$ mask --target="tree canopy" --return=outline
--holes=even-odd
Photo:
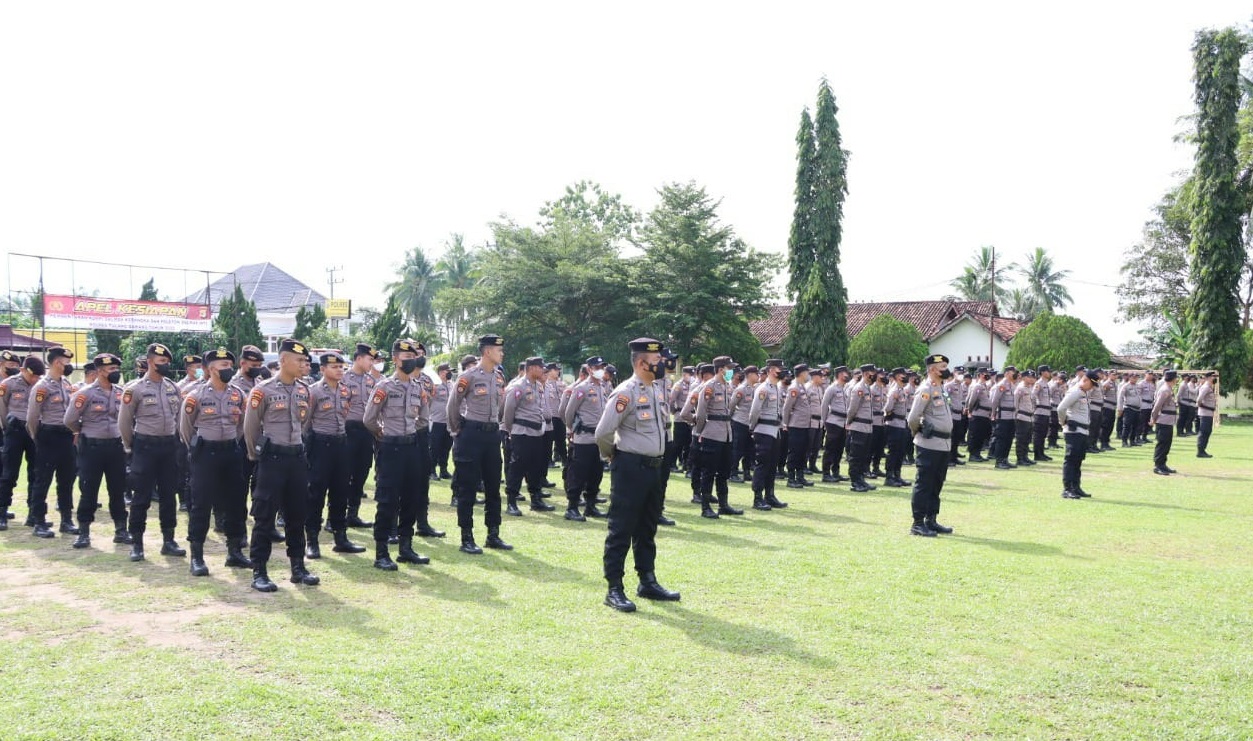
[[[1044,312],[1015,335],[1005,363],[1023,369],[1046,365],[1059,369],[1072,369],[1080,365],[1096,368],[1109,367],[1110,353],[1098,336],[1088,325],[1078,318]]]
[[[232,294],[221,299],[214,321],[214,330],[226,347],[237,354],[244,345],[264,346],[265,340],[261,332],[255,305],[245,297],[241,286],[237,284]]]
[[[851,341],[848,352],[850,366],[872,363],[889,370],[896,367],[920,369],[928,353],[928,348],[918,328],[885,313],[874,318]]]

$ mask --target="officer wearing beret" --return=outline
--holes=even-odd
[[[1013,366],[1006,366],[1004,370],[1004,378],[992,388],[990,401],[994,420],[992,452],[992,456],[996,461],[996,469],[1010,469],[1016,467],[1008,461],[1016,427],[1015,421],[1016,407],[1014,393],[1019,371]]]
[[[1038,378],[1032,389],[1032,398],[1034,410],[1032,424],[1032,452],[1034,461],[1045,462],[1053,460],[1045,452],[1046,443],[1051,421],[1051,416],[1056,414],[1051,402],[1052,392],[1052,375],[1051,368],[1047,365],[1040,365],[1036,370]]]
[[[855,492],[867,492],[877,488],[866,481],[866,477],[869,470],[871,439],[873,434],[873,399],[871,390],[875,383],[877,369],[874,364],[863,364],[860,368],[861,377],[849,391],[847,410],[847,450],[851,490]]]
[[[667,453],[667,466],[675,470],[687,470],[688,453],[690,449],[691,435],[691,424],[682,418],[681,412],[691,392],[691,389],[695,382],[696,366],[688,365],[682,367],[682,378],[672,387],[668,400],[668,405],[673,423],[673,432]]]
[[[124,499],[126,484],[125,458],[118,428],[118,415],[122,397],[121,380],[121,360],[116,356],[102,352],[93,359],[98,372],[95,382],[76,391],[65,414],[64,423],[78,438],[79,453],[77,457],[80,494],[78,511],[79,533],[72,547],[80,549],[90,547],[90,528],[95,518],[101,481],[106,483],[110,516],[115,526],[114,543],[129,543],[126,525],[127,514]]]
[[[908,372],[904,367],[896,367],[891,372],[891,382],[888,388],[884,404],[884,424],[887,437],[888,451],[884,484],[890,487],[905,487],[911,483],[904,480],[901,471],[910,439],[906,418],[912,406],[912,393],[907,386]]]
[[[784,361],[780,359],[768,359],[764,367],[765,375],[753,390],[753,398],[748,420],[748,426],[753,436],[755,468],[752,483],[754,509],[765,511],[784,508],[788,505],[777,499],[775,492],[776,473],[780,451],[778,437],[782,423],[783,393],[779,384],[779,377],[784,368]]]
[[[264,355],[259,348],[253,345],[244,345],[238,355],[239,371],[232,377],[231,384],[240,390],[247,400],[251,393],[257,382],[271,378],[271,372],[265,365]],[[256,463],[245,448],[245,442],[241,435],[239,443],[241,460],[243,461],[242,482],[246,495],[254,491],[256,484]],[[270,523],[271,538],[273,542],[283,542],[284,536]],[[241,545],[246,549],[249,545],[246,539]],[[215,512],[215,517],[220,517],[220,513]]]
[[[1174,385],[1177,379],[1177,370],[1166,370],[1163,375],[1163,380],[1159,381],[1155,392],[1154,401],[1149,414],[1149,423],[1155,429],[1154,473],[1161,475],[1169,475],[1177,472],[1167,465],[1167,459],[1172,446],[1177,412],[1177,404],[1174,393]]]
[[[968,419],[967,442],[968,461],[973,462],[983,462],[987,460],[982,454],[984,448],[991,436],[992,428],[992,408],[989,389],[989,383],[992,375],[990,369],[980,368],[974,374],[978,377],[970,384],[964,409]]]
[[[1217,395],[1220,383],[1219,374],[1215,371],[1210,371],[1204,374],[1204,379],[1197,391],[1197,400],[1199,428],[1197,439],[1197,458],[1212,458],[1207,449],[1213,428],[1213,424],[1217,406]]]
[[[504,550],[513,549],[500,538],[501,509],[500,478],[502,463],[499,427],[503,401],[503,378],[496,372],[504,357],[504,339],[494,334],[479,337],[480,362],[461,374],[448,401],[449,430],[454,435],[453,458],[456,465],[452,488],[457,498],[458,524],[461,531],[461,552],[477,555],[483,552],[475,541],[473,533],[473,508],[479,483],[483,483],[485,499],[485,523],[488,530],[487,547]],[[463,402],[465,406],[464,415],[460,413]]]
[[[192,385],[184,398],[179,424],[180,437],[187,447],[191,472],[188,535],[190,550],[190,572],[192,576],[207,576],[209,571],[204,559],[204,545],[209,527],[210,512],[220,512],[227,543],[226,567],[252,568],[251,560],[243,553],[241,544],[246,538],[246,493],[243,481],[244,455],[240,446],[246,401],[244,393],[230,382],[234,376],[235,355],[222,347],[204,354],[208,365],[208,374],[204,381]]]
[[[808,364],[801,363],[794,366],[795,381],[788,390],[785,396],[782,417],[782,422],[788,433],[787,464],[789,488],[801,488],[814,485],[805,478],[809,447],[811,407],[809,394],[806,385],[809,381],[810,371]]]
[[[914,434],[914,443],[917,447],[916,476],[913,489],[911,505],[913,518],[910,534],[932,538],[938,534],[952,534],[952,529],[937,522],[941,493],[948,473],[948,457],[952,428],[950,402],[943,388],[943,373],[948,367],[948,357],[937,354],[925,358],[927,378],[914,397],[908,415],[908,426]]]
[[[373,396],[377,380],[372,372],[376,364],[381,363],[381,354],[369,344],[360,343],[356,347],[352,368],[345,373],[343,383],[349,393],[349,405],[345,427],[349,472],[348,512],[346,522],[349,527],[360,528],[372,527],[373,522],[362,521],[359,510],[364,497],[364,487],[369,477],[375,454],[375,437],[366,429],[363,419],[366,408]]]
[[[729,356],[719,356],[714,359],[714,376],[703,388],[697,399],[693,432],[702,457],[700,487],[702,502],[702,517],[716,518],[720,515],[743,515],[742,511],[731,506],[728,501],[729,493],[728,481],[732,460],[730,416],[731,408],[731,388],[729,380],[737,366]],[[712,506],[715,485],[719,506],[718,511],[714,512]]]
[[[1128,379],[1119,388],[1117,399],[1117,414],[1121,423],[1120,432],[1121,447],[1135,447],[1140,445],[1139,438],[1139,420],[1141,404],[1141,389],[1134,374],[1128,374]]]
[[[712,363],[703,363],[697,366],[697,373],[693,383],[677,417],[687,423],[694,433],[696,406],[699,396],[705,385],[712,381],[715,369]],[[688,452],[685,462],[687,470],[686,474],[691,480],[692,495],[691,502],[699,505],[703,500],[700,493],[700,483],[702,475],[701,468],[705,459],[700,453],[700,447],[696,444],[694,436],[688,447]]]
[[[1015,385],[1013,394],[1014,406],[1014,439],[1017,464],[1023,466],[1036,465],[1030,456],[1030,447],[1033,428],[1035,401],[1034,385],[1036,380],[1036,374],[1034,370],[1028,369],[1023,373],[1019,382]]]
[[[248,457],[257,463],[252,512],[254,523],[250,545],[250,557],[253,563],[253,589],[263,592],[275,592],[277,587],[268,576],[268,564],[272,548],[271,532],[278,509],[283,510],[286,522],[286,551],[290,561],[292,584],[315,586],[321,581],[304,567],[305,537],[304,528],[309,492],[308,467],[302,435],[310,413],[310,390],[300,379],[304,363],[310,357],[303,343],[288,338],[281,342],[278,374],[257,384],[251,392],[245,414],[243,434]]]
[[[47,495],[55,476],[57,491],[57,502],[61,517],[60,532],[68,534],[78,534],[79,530],[73,523],[73,488],[76,466],[73,434],[65,425],[64,421],[73,390],[66,376],[73,372],[73,353],[67,349],[57,347],[48,351],[48,374],[34,385],[32,397],[27,408],[26,423],[30,438],[35,441],[38,454],[32,475],[31,492],[31,509],[35,524],[33,533],[36,537],[51,538],[56,536],[44,519],[47,512]]]
[[[0,418],[4,423],[6,430],[3,452],[3,464],[0,476],[0,531],[7,530],[7,515],[12,503],[13,494],[24,458],[27,466],[28,506],[28,526],[34,526],[37,522],[33,516],[30,493],[36,468],[37,453],[34,441],[27,428],[26,419],[34,387],[46,372],[46,365],[41,359],[31,356],[23,360],[18,374],[8,375],[0,382]]]
[[[1082,462],[1086,457],[1088,446],[1088,430],[1090,421],[1089,393],[1092,388],[1093,380],[1085,373],[1078,373],[1075,384],[1071,386],[1058,406],[1059,425],[1063,428],[1066,446],[1063,463],[1063,488],[1062,497],[1066,499],[1078,499],[1090,496],[1081,488]]]
[[[453,389],[451,364],[441,363],[437,368],[438,382],[433,384],[433,394],[430,412],[431,428],[429,436],[429,448],[431,459],[431,480],[445,480],[452,479],[447,467],[452,445],[452,438],[448,431],[448,399]]]
[[[828,384],[819,407],[819,412],[825,424],[825,441],[822,459],[822,483],[838,483],[849,480],[840,473],[840,462],[846,449],[847,435],[849,382],[851,378],[851,371],[847,366],[841,365],[832,370],[832,382]]]
[[[0,350],[0,389],[3,389],[3,382],[6,378],[19,375],[21,368],[21,358],[9,349]],[[3,391],[0,391],[0,450],[2,452],[5,438],[5,414],[3,413],[4,401]],[[3,517],[7,512],[0,514],[0,519],[4,519],[7,525],[7,518]]]
[[[564,519],[582,522],[589,517],[602,518],[606,516],[596,505],[603,474],[599,449],[596,444],[595,429],[603,413],[609,389],[603,385],[605,359],[599,356],[588,357],[585,364],[590,374],[572,387],[569,400],[563,412],[565,425],[574,433],[565,485],[568,505]],[[583,512],[579,510],[580,501],[583,501]]]
[[[739,483],[752,482],[754,443],[748,424],[748,419],[752,404],[754,390],[760,377],[760,369],[753,364],[744,369],[742,381],[732,390],[731,413],[733,459],[732,464],[732,475],[728,481]]]
[[[545,430],[551,419],[548,404],[550,399],[549,388],[545,379],[545,365],[542,357],[530,357],[525,362],[523,375],[513,380],[506,388],[500,428],[507,433],[511,442],[510,465],[506,470],[507,513],[516,516],[522,516],[517,506],[522,483],[525,478],[533,511],[553,511],[555,507],[543,501],[542,495],[551,453],[551,438]]]
[[[548,422],[548,428],[545,434],[545,441],[550,467],[564,466],[567,462],[568,451],[566,445],[566,430],[564,422],[558,413],[560,402],[566,386],[562,378],[562,367],[559,363],[551,362],[545,365],[543,382],[544,386],[546,409],[551,416]]]
[[[315,559],[321,556],[318,540],[324,505],[334,541],[333,551],[340,553],[362,553],[367,549],[350,541],[346,533],[350,467],[346,426],[351,394],[344,380],[347,364],[345,357],[336,350],[320,355],[321,378],[310,386],[310,410],[307,439],[309,464],[309,505],[306,523],[306,557]]]
[[[625,596],[623,580],[627,550],[633,550],[636,571],[640,580],[636,595],[649,599],[677,601],[681,595],[661,587],[655,575],[656,535],[662,502],[661,472],[666,437],[664,427],[663,399],[653,382],[665,373],[661,342],[651,338],[639,338],[629,343],[633,375],[614,390],[596,429],[596,441],[602,455],[611,461],[611,497],[607,535],[604,550],[604,573],[608,586],[605,604],[618,611],[633,612],[636,605]]]

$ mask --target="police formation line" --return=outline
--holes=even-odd
[[[1154,474],[1172,475],[1167,461],[1175,434],[1197,437],[1197,457],[1208,458],[1219,376],[1120,372],[1078,368],[1071,376],[1049,369],[952,368],[942,354],[926,358],[922,375],[903,368],[787,365],[780,359],[742,368],[728,355],[683,370],[674,383],[667,376],[678,358],[657,340],[643,337],[629,343],[630,375],[619,383],[616,368],[599,356],[586,359],[573,386],[563,383],[560,366],[534,356],[519,364],[512,380],[505,378],[503,338],[488,334],[479,340],[479,352],[428,375],[424,345],[405,338],[392,343],[390,376],[380,350],[360,344],[351,359],[336,350],[313,355],[300,340],[283,340],[278,361],[268,368],[258,347],[184,357],[185,379],[175,384],[172,353],[157,343],[136,363],[139,379],[122,386],[122,360],[106,352],[93,358],[85,383],[71,387],[72,351],[54,347],[44,360],[0,350],[0,418],[5,419],[0,487],[0,530],[7,530],[15,485],[25,462],[28,481],[28,526],[37,538],[56,538],[46,502],[54,481],[62,534],[76,535],[72,548],[89,548],[103,482],[116,544],[130,545],[129,560],[142,562],[148,511],[157,500],[163,556],[186,557],[175,535],[179,497],[187,511],[191,575],[208,575],[204,549],[211,522],[226,537],[226,566],[252,570],[252,588],[266,593],[278,589],[267,573],[273,543],[284,542],[293,584],[317,585],[305,559],[319,559],[323,517],[336,553],[366,552],[348,538],[348,528],[372,529],[376,569],[396,571],[399,563],[429,564],[413,547],[413,537],[444,537],[429,521],[430,481],[450,480],[463,554],[483,554],[475,536],[474,507],[483,505],[487,549],[512,550],[501,536],[502,514],[521,516],[520,501],[535,511],[550,511],[548,471],[561,466],[568,520],[608,519],[603,558],[607,605],[626,612],[636,609],[624,591],[625,558],[632,553],[642,598],[679,600],[655,578],[656,528],[675,524],[663,511],[671,474],[683,472],[704,518],[744,515],[730,502],[729,482],[750,482],[754,511],[788,507],[776,494],[776,480],[794,488],[849,481],[852,492],[868,492],[879,478],[889,487],[912,487],[910,534],[930,538],[953,530],[937,521],[947,471],[968,462],[990,462],[1004,470],[1053,460],[1045,451],[1065,446],[1061,496],[1083,499],[1082,464],[1087,454],[1140,445],[1155,436]],[[374,523],[362,521],[359,511],[372,467],[377,508]],[[599,510],[603,472],[610,471],[609,512]],[[901,473],[907,463],[917,467],[912,482]],[[72,498],[75,477],[81,490],[76,512]]]

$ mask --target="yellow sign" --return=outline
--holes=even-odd
[[[351,299],[328,299],[325,308],[328,319],[345,319],[351,317]]]

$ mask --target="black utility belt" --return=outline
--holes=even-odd
[[[305,451],[304,444],[296,445],[280,445],[267,442],[262,447],[262,454],[293,457],[303,455]]]
[[[622,451],[617,451],[615,455],[618,460],[633,461],[638,461],[640,465],[646,468],[660,468],[663,461],[663,456],[650,456]]]
[[[311,432],[309,435],[311,441],[343,442],[346,441],[346,434],[335,434],[327,433]]]
[[[499,430],[499,426],[497,423],[489,422],[482,422],[469,420],[465,420],[463,424],[463,429],[486,432],[494,432]]]
[[[133,435],[133,441],[137,442],[159,444],[172,444],[175,440],[175,435],[159,436],[140,434],[137,433]]]
[[[937,431],[933,430],[930,435],[931,438],[946,439],[951,439],[951,433]]]
[[[217,450],[225,450],[232,451],[238,449],[238,441],[235,439],[215,441],[199,438],[192,447],[194,449]]]
[[[40,432],[47,431],[51,433],[68,434],[73,434],[66,425],[48,424],[42,424],[39,429]]]
[[[759,418],[756,425],[765,425],[776,426],[779,424],[779,420],[776,418],[767,419],[765,418]]]
[[[358,427],[362,429],[366,429],[364,422],[359,420],[348,420],[345,422],[346,428]]]
[[[1068,428],[1081,430],[1086,432],[1089,428],[1089,425],[1071,421],[1066,422]]]
[[[542,423],[526,420],[513,419],[512,424],[535,430],[541,430],[543,427]]]
[[[80,436],[80,443],[86,447],[110,447],[120,445],[121,441],[120,437],[108,438],[93,438],[84,436]]]
[[[714,422],[730,421],[730,416],[723,414],[709,414],[705,417],[707,421],[716,421]]]
[[[417,437],[416,432],[415,434],[392,436],[383,436],[379,439],[382,444],[397,445],[416,445]]]

